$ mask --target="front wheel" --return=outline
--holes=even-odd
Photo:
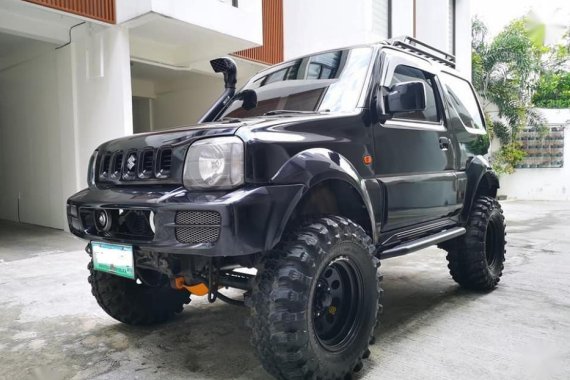
[[[377,319],[381,291],[377,269],[379,262],[374,256],[374,245],[361,227],[342,217],[324,217],[303,226],[292,234],[292,239],[284,242],[264,260],[259,269],[251,299],[251,312],[252,342],[265,369],[279,379],[317,378],[326,379],[343,379],[362,366],[361,359],[368,354],[368,347]]]
[[[505,220],[501,206],[496,199],[486,196],[481,196],[475,200],[467,223],[465,235],[445,247],[448,251],[449,268],[453,279],[463,287],[474,290],[489,291],[496,287],[501,278],[504,267],[506,242],[505,237]]]
[[[92,261],[88,266],[90,273],[88,280],[91,285],[93,295],[102,309],[110,316],[121,322],[132,325],[149,325],[161,323],[170,319],[177,313],[182,312],[184,305],[190,303],[190,294],[185,290],[176,290],[171,288],[167,280],[156,286],[150,286],[111,274],[101,272],[94,270]]]

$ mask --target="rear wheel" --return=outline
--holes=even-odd
[[[377,271],[379,261],[373,256],[374,246],[362,228],[347,219],[339,217],[325,217],[305,225],[297,230],[270,255],[265,259],[259,269],[251,299],[251,312],[252,342],[265,369],[277,378],[284,379],[310,378],[333,379],[343,379],[362,366],[361,359],[369,354],[368,347],[377,319],[381,291]]]
[[[447,259],[448,259],[450,272],[454,280],[464,287],[469,289],[487,291],[495,288],[500,280],[504,267],[506,239],[505,241],[505,221],[500,204],[496,199],[482,195],[475,201],[466,227],[467,231],[465,235],[445,246],[448,251]]]
[[[88,267],[90,274],[88,280],[91,285],[93,295],[101,307],[107,314],[121,322],[132,325],[150,325],[164,322],[170,319],[177,313],[182,312],[184,304],[190,303],[190,294],[185,290],[180,291],[172,289],[166,279],[157,278],[156,286],[151,286],[114,275],[94,270],[92,261]]]

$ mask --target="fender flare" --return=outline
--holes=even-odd
[[[348,183],[357,191],[365,206],[370,222],[372,233],[372,239],[376,243],[379,237],[376,226],[375,207],[374,201],[370,194],[371,181],[365,181],[358,173],[350,161],[338,153],[328,149],[320,148],[312,148],[299,153],[287,160],[271,179],[271,183],[276,185],[297,184],[304,184],[303,195],[315,186],[326,180],[340,180]],[[278,242],[293,212],[301,200],[302,196],[292,201],[282,218],[281,223],[273,237],[267,236],[266,247],[272,247]],[[377,184],[380,194],[380,186],[377,181],[372,181]]]
[[[491,196],[496,197],[497,191],[500,187],[500,183],[497,174],[493,171],[491,166],[483,156],[477,156],[472,160],[470,161],[466,169],[467,181],[467,186],[463,210],[461,216],[463,221],[467,221],[478,190],[483,182],[487,180],[486,184],[491,191]]]

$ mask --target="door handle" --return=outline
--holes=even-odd
[[[449,149],[451,142],[451,140],[447,137],[443,136],[439,138],[439,145],[440,149],[445,151]]]

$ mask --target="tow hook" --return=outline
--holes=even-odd
[[[204,283],[200,283],[195,285],[191,285],[191,286],[185,284],[185,280],[184,277],[176,277],[174,283],[174,288],[178,290],[182,290],[184,289],[186,290],[190,293],[197,296],[203,296],[208,294],[209,293],[209,289],[208,288]]]

